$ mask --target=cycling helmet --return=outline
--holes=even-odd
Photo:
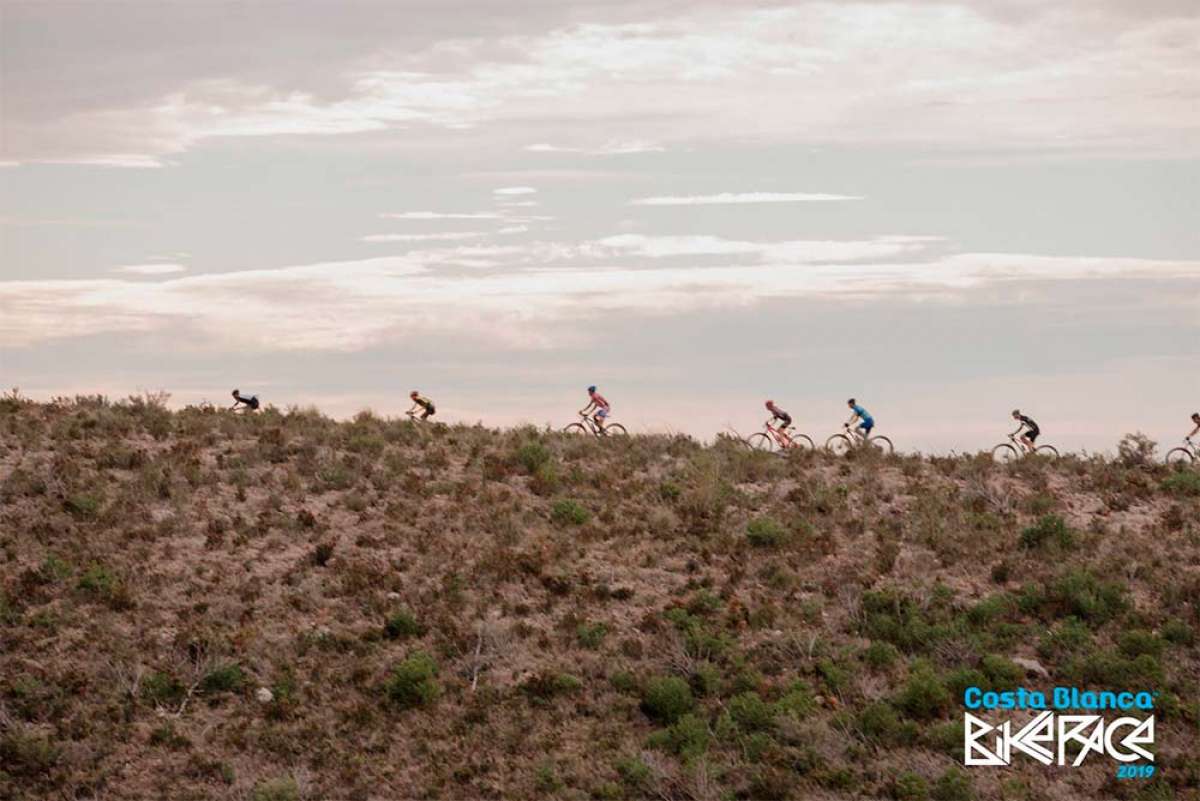
[[[1191,415],[1192,419],[1200,419],[1200,412],[1196,412]]]
[[[1013,416],[1019,416],[1021,413],[1019,409],[1015,409],[1011,412]]]
[[[239,395],[239,389],[235,388],[232,392],[231,394],[235,397]]]
[[[597,388],[595,385],[592,385],[587,388],[587,393],[591,394],[596,392]]]

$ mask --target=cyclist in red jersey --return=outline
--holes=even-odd
[[[589,399],[588,405],[578,413],[585,416],[594,410],[595,413],[592,419],[602,432],[604,429],[604,421],[609,416],[611,409],[609,402],[601,395],[597,391],[596,386],[592,385],[587,388]]]

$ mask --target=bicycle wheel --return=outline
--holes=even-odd
[[[894,448],[890,439],[885,436],[875,436],[868,439],[868,443],[877,451],[885,455],[889,455],[894,452]]]
[[[1034,452],[1039,455],[1045,456],[1052,459],[1056,459],[1059,457],[1059,453],[1055,447],[1050,445],[1037,446]]]
[[[1187,448],[1181,447],[1177,447],[1167,452],[1165,462],[1169,465],[1175,465],[1180,466],[1192,464],[1194,460],[1193,454]]]
[[[771,452],[774,448],[774,443],[771,437],[767,433],[760,432],[754,434],[747,438],[746,442],[752,449],[765,452]]]
[[[587,427],[581,423],[572,423],[563,428],[561,432],[568,434],[586,434],[590,433]]]
[[[1004,443],[994,447],[991,452],[993,460],[1002,463],[1010,463],[1015,461],[1019,458],[1019,454],[1016,448],[1012,444]]]
[[[853,444],[849,436],[844,434],[835,434],[827,439],[825,445],[826,450],[837,455],[844,455],[852,449]]]
[[[797,434],[791,437],[791,445],[790,449],[795,450],[815,450],[815,445],[812,439],[808,436],[804,434]]]
[[[614,423],[605,426],[603,430],[605,436],[623,436],[627,435],[627,431],[623,425]]]

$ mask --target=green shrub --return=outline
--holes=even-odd
[[[609,681],[613,688],[622,693],[631,693],[636,691],[638,687],[638,683],[636,677],[631,673],[627,671],[619,671],[609,676]]]
[[[151,674],[144,679],[141,685],[141,694],[146,701],[152,704],[170,707],[176,707],[181,704],[186,693],[186,689],[178,679],[172,675],[162,672],[157,672]]]
[[[542,442],[535,440],[529,440],[518,447],[515,453],[515,458],[528,475],[534,475],[541,468],[549,463],[552,457],[551,453]]]
[[[0,782],[6,773],[19,777],[32,778],[49,774],[58,762],[62,751],[46,737],[14,730],[0,736]]]
[[[405,639],[423,636],[426,628],[419,624],[413,615],[408,610],[399,610],[386,619],[384,626],[384,636],[390,639]]]
[[[385,693],[389,700],[402,708],[410,708],[425,705],[437,699],[441,692],[440,686],[436,680],[438,669],[434,658],[424,651],[415,651],[396,667],[384,687]]]
[[[245,682],[244,673],[236,663],[230,663],[215,668],[203,677],[200,686],[200,690],[205,693],[234,692],[241,690]]]
[[[1136,686],[1156,686],[1164,683],[1164,676],[1161,664],[1154,656],[1143,654],[1133,658],[1129,658],[1109,652],[1097,652],[1087,656],[1082,665],[1082,677],[1085,682],[1117,689],[1125,689]]]
[[[868,704],[857,716],[857,729],[863,740],[871,744],[887,746],[911,744],[917,737],[917,724],[900,720],[896,710],[892,705],[882,702]]]
[[[797,680],[791,684],[789,688],[776,703],[778,713],[789,715],[797,719],[803,719],[815,711],[817,705],[811,688],[807,683],[801,680]]]
[[[891,643],[874,641],[863,651],[863,658],[867,665],[877,670],[890,668],[896,661],[899,656],[898,650]]]
[[[619,760],[616,764],[617,771],[623,782],[630,787],[641,789],[649,786],[651,778],[651,769],[641,758],[631,756]]]
[[[1162,627],[1162,638],[1173,645],[1191,646],[1195,639],[1195,633],[1193,628],[1182,620],[1177,619],[1173,619],[1166,622]]]
[[[761,517],[751,520],[747,526],[747,538],[751,545],[758,547],[776,547],[786,542],[789,533],[783,526],[773,519],[768,517]]]
[[[687,682],[677,677],[655,677],[648,681],[643,692],[642,710],[651,718],[665,724],[673,724],[684,714],[692,710],[695,702],[690,688]]]
[[[1025,674],[1024,669],[1006,658],[995,654],[987,654],[981,661],[981,668],[991,687],[998,690],[1015,688],[1024,678]]]
[[[550,515],[552,521],[560,526],[577,526],[585,523],[590,519],[590,514],[587,509],[572,499],[558,499],[552,505]]]
[[[673,725],[651,735],[648,742],[650,746],[675,753],[687,759],[693,759],[702,755],[707,749],[711,740],[711,734],[705,721],[696,715],[690,713],[681,716]]]
[[[1012,599],[1007,594],[998,594],[982,599],[967,611],[967,619],[972,626],[979,628],[987,628],[1008,614],[1013,605]]]
[[[1178,471],[1167,477],[1162,483],[1163,490],[1170,494],[1181,497],[1200,497],[1200,472],[1192,471]]]
[[[525,680],[520,686],[521,691],[534,702],[540,704],[545,704],[560,695],[576,692],[582,688],[582,683],[580,679],[567,673],[555,672],[540,672]]]
[[[898,801],[929,801],[929,783],[920,775],[910,772],[903,772],[894,780],[891,792],[892,797]]]
[[[563,789],[564,785],[558,775],[557,769],[551,760],[547,759],[541,762],[536,769],[534,783],[536,788],[543,794],[552,795]]]
[[[577,638],[581,647],[591,650],[599,648],[608,632],[608,627],[603,623],[598,622],[594,623],[581,623],[577,628]]]
[[[264,780],[254,787],[251,797],[252,801],[300,801],[301,796],[299,787],[294,779],[289,777]]]
[[[1045,547],[1051,545],[1064,550],[1070,549],[1075,546],[1075,536],[1061,517],[1054,514],[1043,515],[1033,526],[1025,528],[1021,533],[1020,540],[1021,546],[1032,549]]]
[[[78,520],[95,520],[99,515],[103,502],[101,498],[94,495],[80,493],[69,496],[64,502],[64,510]]]
[[[730,699],[727,706],[727,710],[732,720],[739,729],[744,732],[764,731],[770,729],[774,724],[775,709],[761,698],[756,692],[743,692]]]
[[[916,664],[909,676],[908,680],[896,700],[896,705],[909,716],[918,719],[925,720],[939,717],[948,710],[953,700],[949,690],[928,664]]]
[[[937,781],[934,786],[932,794],[934,801],[973,801],[974,793],[970,777],[961,770],[952,767],[947,769]]]
[[[1118,649],[1125,656],[1133,658],[1145,654],[1149,655],[1157,659],[1161,654],[1164,648],[1163,640],[1151,632],[1141,629],[1131,629],[1121,632],[1116,638]]]
[[[1124,588],[1117,582],[1100,580],[1088,570],[1076,568],[1057,578],[1043,589],[1035,585],[1026,585],[1019,599],[1019,604],[1023,611],[1050,619],[1067,616],[1074,616],[1093,625],[1100,625],[1113,619],[1125,611],[1127,604]]]

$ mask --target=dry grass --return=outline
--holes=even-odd
[[[1077,771],[971,771],[965,792],[979,798],[1193,797],[1200,778],[1196,744],[1200,671],[1194,632],[1200,617],[1200,503],[1195,482],[1130,456],[997,466],[982,458],[775,458],[721,440],[708,448],[682,437],[636,437],[613,443],[536,431],[414,425],[364,414],[341,424],[308,409],[240,416],[193,408],[171,413],[153,396],[117,403],[82,397],[40,406],[11,395],[0,400],[0,798],[356,799],[522,797],[683,799],[885,797],[927,786],[934,795],[964,791],[955,772],[957,687],[1013,680],[1011,658],[1039,659],[1052,679],[1019,679],[1027,684],[1149,685],[1160,691],[1158,781],[1151,786],[1113,782],[1110,765],[1097,762]],[[681,678],[690,696],[647,702],[646,693],[676,692]],[[647,713],[668,702],[668,719]]]

